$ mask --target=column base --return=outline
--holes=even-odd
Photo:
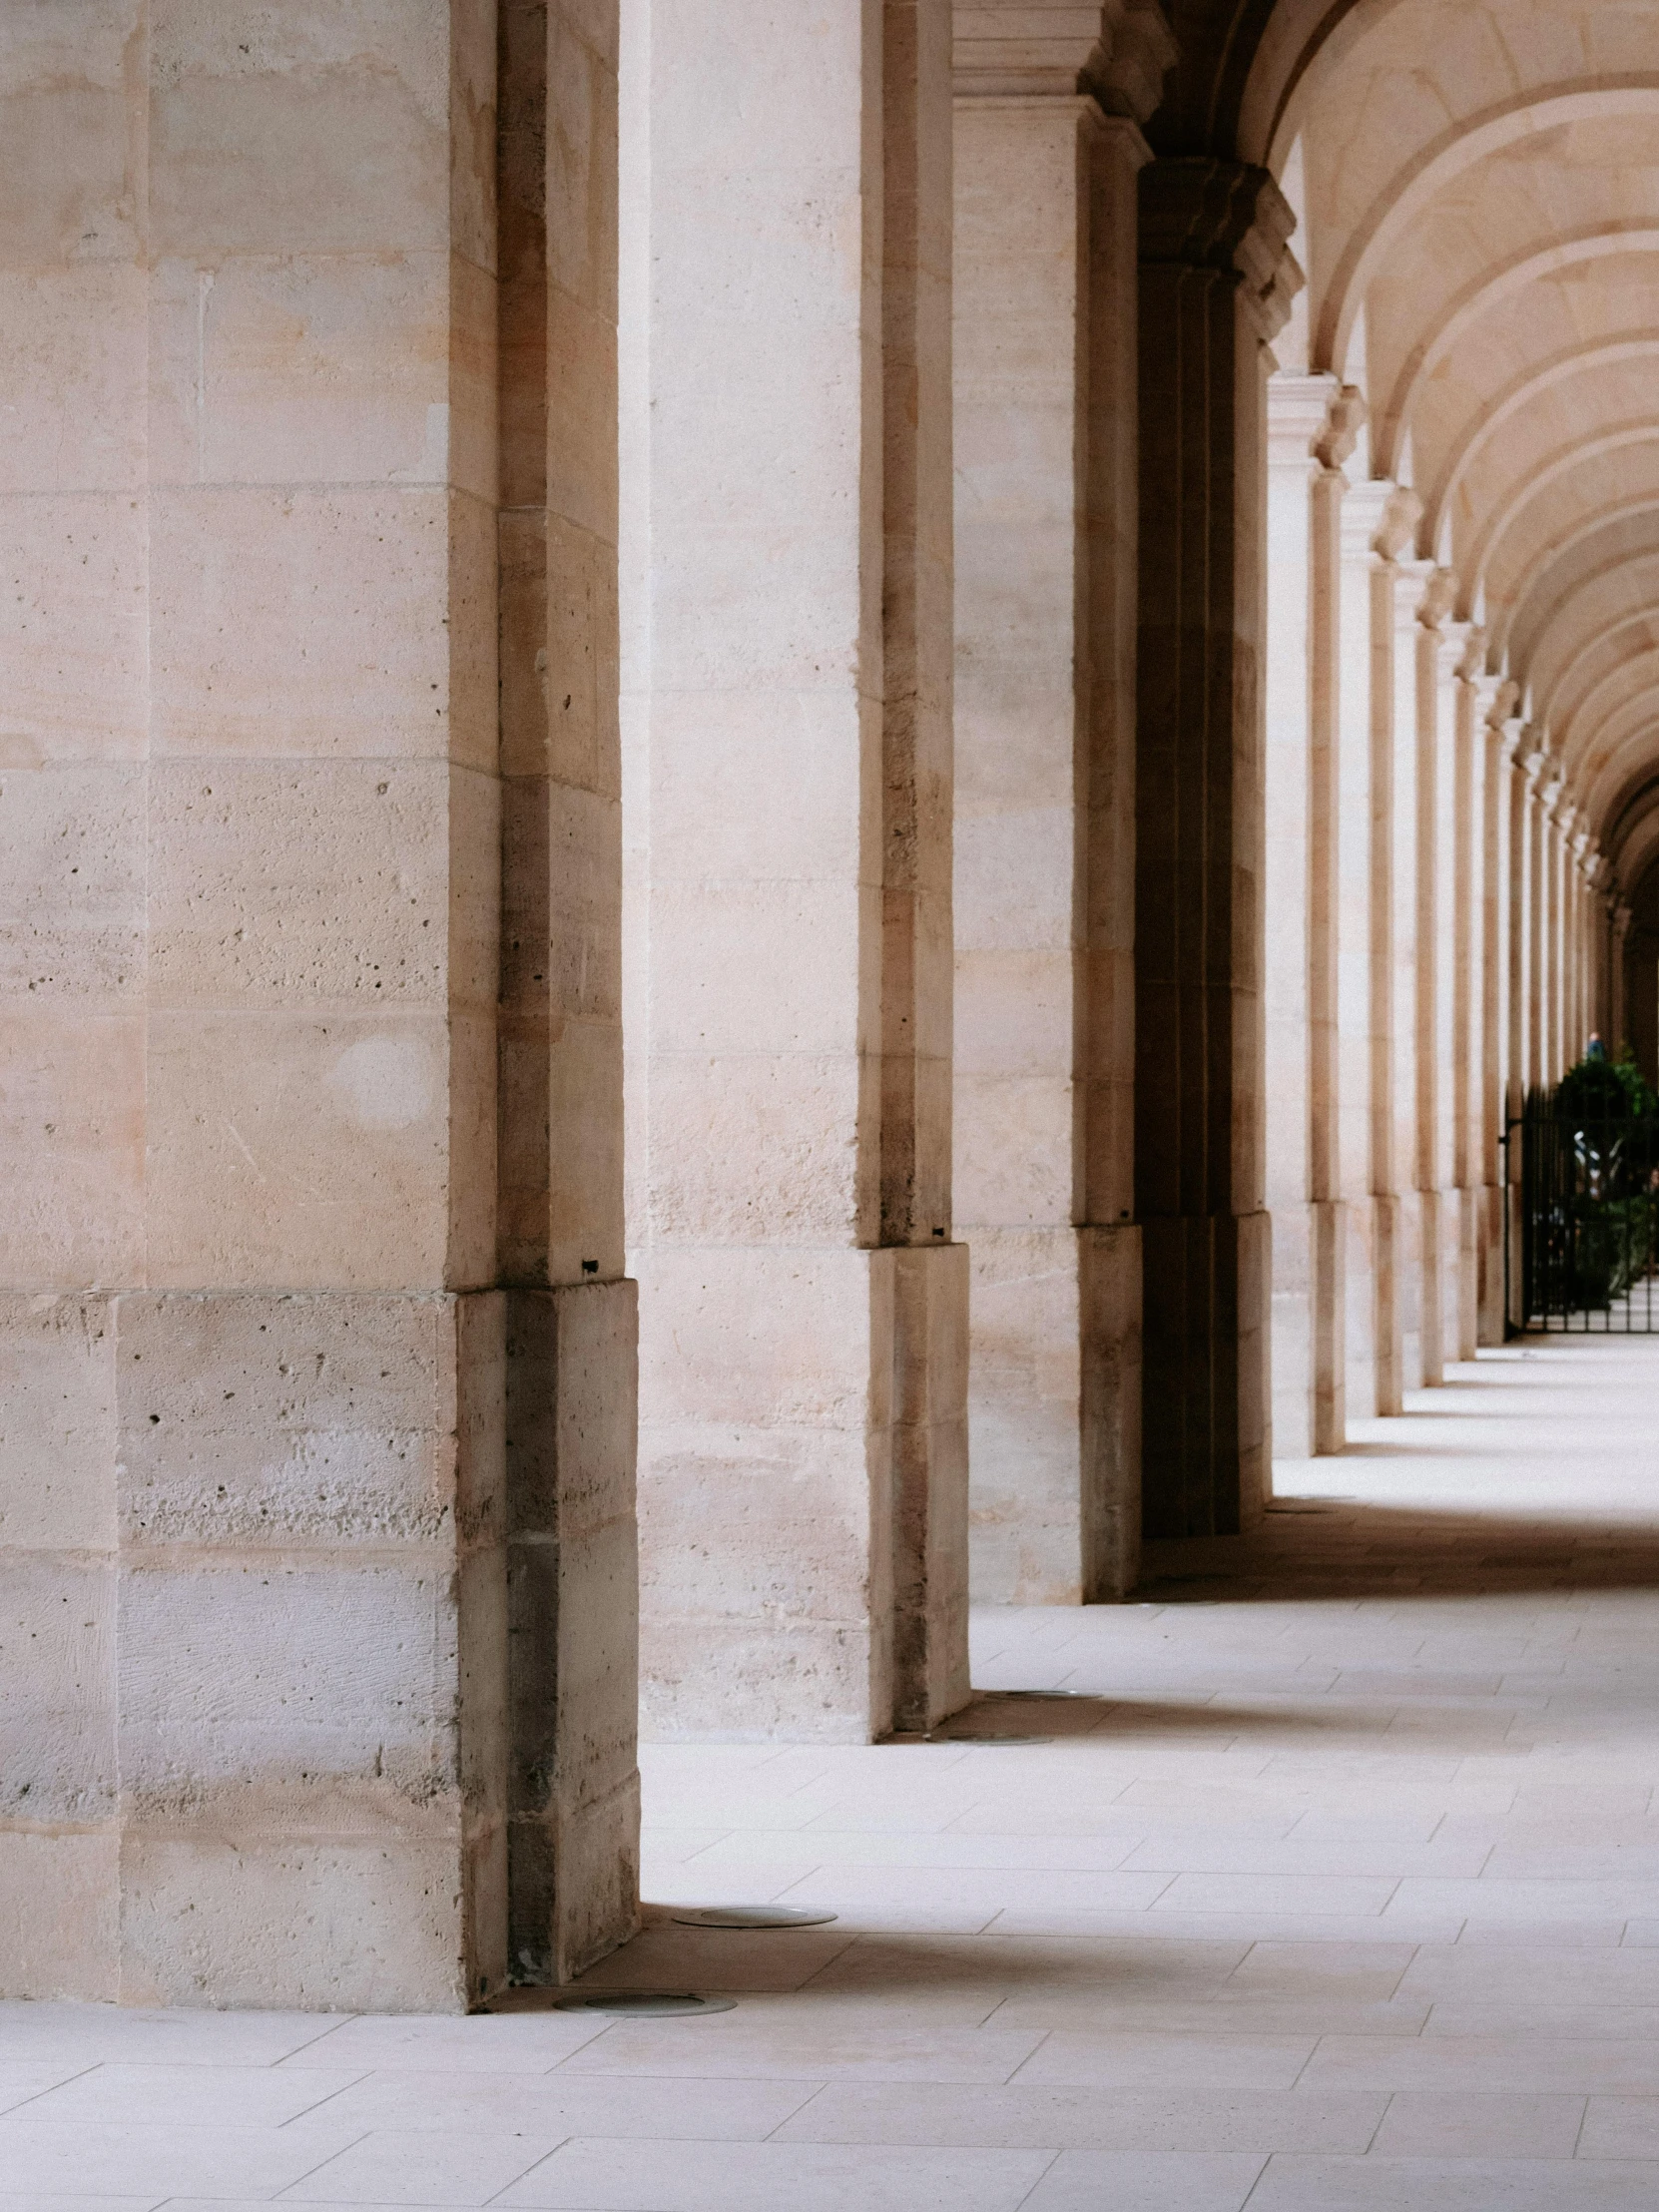
[[[223,1293],[0,1300],[0,1370],[18,1368],[7,1449],[0,1446],[0,1572],[14,1606],[46,1608],[30,1676],[7,1690],[14,1767],[29,1785],[0,1814],[0,1993],[228,2007],[459,2012],[515,1979],[509,1945],[509,1794],[514,1755],[509,1652],[508,1298],[480,1294]],[[633,1925],[600,1867],[634,1864],[632,1801],[623,1788],[609,1807],[581,1778],[596,1741],[632,1768],[631,1729],[612,1683],[607,1726],[597,1724],[594,1655],[581,1625],[622,1605],[578,1543],[561,1568],[557,1654],[536,1685],[555,1747],[581,1746],[574,1770],[553,1780],[596,1818],[556,1863],[556,1918],[577,1930],[560,1955],[596,1954]],[[611,1504],[626,1494],[632,1441],[614,1414],[632,1400],[632,1329],[613,1330],[585,1384],[559,1344],[560,1485],[592,1488],[583,1389],[610,1406]],[[628,1285],[546,1295],[629,1306]],[[72,1593],[75,1635],[56,1624]]]
[[[972,1590],[976,1601],[994,1604],[1065,1605],[1121,1599],[1138,1580],[1140,1537],[1140,1239],[1138,1230],[1064,1227],[1018,1230],[975,1227],[970,1233],[973,1269],[969,1401]]]
[[[1272,1441],[1269,1371],[1271,1308],[1271,1224],[1266,1214],[1156,1217],[1143,1224],[1143,1514],[1148,1538],[1238,1533],[1261,1520],[1270,1491]]]
[[[1477,1345],[1482,1348],[1499,1347],[1506,1341],[1504,1306],[1504,1258],[1503,1245],[1505,1192],[1502,1186],[1487,1185],[1475,1193],[1478,1229],[1477,1269],[1478,1281]]]
[[[939,1718],[966,1698],[966,1249],[655,1248],[644,1258],[641,1378],[642,1702],[647,1734],[659,1740],[871,1742],[922,1711]]]
[[[1328,1201],[1276,1210],[1273,1216],[1274,1271],[1272,1365],[1273,1392],[1273,1451],[1276,1459],[1295,1460],[1341,1451],[1346,1443],[1346,1287],[1348,1230],[1344,1206]]]

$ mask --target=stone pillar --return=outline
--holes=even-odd
[[[966,1700],[966,1250],[950,1242],[951,749],[950,14],[947,0],[875,0],[817,19],[758,0],[633,0],[629,22],[647,123],[629,141],[629,627],[641,650],[630,679],[634,1124],[640,1138],[633,1223],[642,1285],[642,1666],[648,1724],[659,1735],[859,1741],[938,1720]]]
[[[1569,1059],[1580,1059],[1596,1025],[1593,1009],[1593,988],[1590,984],[1590,968],[1593,964],[1593,948],[1590,944],[1590,832],[1579,816],[1579,830],[1573,841],[1573,1012],[1566,1036]]]
[[[1540,960],[1540,1018],[1543,1083],[1553,1086],[1562,1073],[1566,866],[1566,824],[1562,814],[1564,782],[1560,769],[1552,764],[1553,774],[1542,795],[1541,861],[1544,906]]]
[[[1543,806],[1539,785],[1547,757],[1530,728],[1522,741],[1530,748],[1524,760],[1524,877],[1522,904],[1524,939],[1523,1050],[1520,1057],[1524,1090],[1539,1088],[1546,1081],[1543,1024],[1545,1008],[1542,974],[1546,937],[1547,897]]]
[[[1431,1132],[1432,1053],[1424,1032],[1432,1004],[1434,894],[1431,828],[1433,691],[1423,669],[1432,667],[1433,644],[1419,621],[1436,574],[1432,564],[1407,557],[1405,547],[1391,537],[1384,546],[1390,565],[1378,578],[1378,658],[1387,651],[1392,680],[1384,696],[1392,705],[1387,740],[1391,788],[1390,924],[1386,933],[1385,969],[1391,1005],[1390,1079],[1382,1105],[1389,1123],[1389,1169],[1385,1184],[1393,1206],[1394,1287],[1398,1356],[1396,1390],[1387,1410],[1400,1411],[1399,1392],[1421,1387],[1429,1378],[1425,1355],[1437,1322],[1436,1213],[1423,1153]],[[1396,530],[1416,507],[1414,495],[1401,503]]]
[[[1451,677],[1462,651],[1463,635],[1446,621],[1455,600],[1455,578],[1441,568],[1426,575],[1416,613],[1414,644],[1415,842],[1408,863],[1414,871],[1416,942],[1414,964],[1412,1157],[1420,1242],[1419,1375],[1424,1385],[1439,1385],[1455,1314],[1456,1217],[1451,1187],[1450,1141],[1452,1013],[1451,933],[1455,909],[1452,880],[1455,858],[1455,730],[1450,697]]]
[[[1501,685],[1491,678],[1478,678],[1468,687],[1474,704],[1474,758],[1478,766],[1474,815],[1480,846],[1474,961],[1477,979],[1477,1079],[1471,1104],[1472,1184],[1479,1192],[1477,1344],[1485,1348],[1504,1342],[1502,1141],[1507,1117],[1510,941],[1515,902],[1509,863],[1509,786],[1512,773],[1501,718],[1509,702]]]
[[[1480,1060],[1479,1011],[1481,984],[1479,922],[1483,841],[1480,831],[1479,788],[1482,774],[1473,678],[1483,640],[1468,624],[1449,628],[1441,712],[1448,742],[1441,776],[1439,880],[1441,885],[1439,1017],[1444,1125],[1440,1143],[1446,1220],[1442,1249],[1446,1263],[1442,1294],[1443,1350],[1447,1361],[1473,1360],[1478,1342],[1479,1212],[1477,1157]]]
[[[1268,384],[1268,650],[1266,696],[1266,1072],[1273,1109],[1266,1124],[1267,1198],[1273,1225],[1273,1431],[1276,1457],[1297,1459],[1342,1449],[1346,1435],[1344,1260],[1347,1231],[1339,1168],[1338,998],[1338,864],[1340,749],[1340,552],[1344,461],[1354,449],[1364,410],[1358,392],[1329,376],[1279,376]]]
[[[108,3],[12,49],[11,152],[21,162],[6,320],[32,433],[10,450],[7,526],[34,606],[5,642],[7,869],[29,892],[39,980],[11,1014],[13,1208],[1,1246],[10,1385],[0,1489],[0,1570],[41,1632],[6,1698],[21,1791],[0,1810],[0,1990],[148,2002],[438,2011],[591,1959],[634,1926],[631,1290],[621,1280],[620,1187],[596,1167],[524,1309],[517,1258],[533,1207],[502,1190],[497,1069],[503,792],[528,726],[498,695],[498,634],[524,612],[497,584],[501,491],[586,533],[593,600],[541,634],[549,694],[608,664],[607,417],[611,63],[602,6],[517,43],[504,90],[533,101],[551,71],[583,142],[562,166],[556,218],[516,245],[524,284],[560,257],[586,311],[559,373],[498,351],[497,10],[476,0],[310,14]],[[541,937],[524,962],[592,977],[579,1021],[612,1036],[615,815],[583,804],[616,768],[587,699],[588,752],[540,772],[570,794],[554,858],[507,857]],[[615,1081],[577,1058],[550,1085],[524,1042],[516,1075],[541,1091],[541,1158],[616,1159]],[[498,430],[520,402],[557,494]],[[563,1547],[529,1593],[527,1553]]]
[[[954,1202],[973,1260],[969,1414],[972,1588],[982,1602],[1072,1603],[1124,1596],[1138,1575],[1140,1513],[1139,1230],[1133,1226],[1133,932],[1137,173],[1148,157],[1136,120],[1154,99],[1171,48],[1157,11],[1074,10],[1075,29],[1035,32],[1026,11],[959,0],[955,10],[955,987]]]
[[[1263,1199],[1262,872],[1262,695],[1266,352],[1300,275],[1288,250],[1292,214],[1266,172],[1204,159],[1153,162],[1141,174],[1141,526],[1136,908],[1136,1187],[1144,1250],[1143,1442],[1147,1530],[1162,1536],[1237,1531],[1261,1514],[1270,1479],[1269,1341],[1270,1235]]]
[[[1339,617],[1340,652],[1338,805],[1338,1078],[1341,1188],[1345,1206],[1346,1399],[1357,1418],[1385,1412],[1397,1387],[1391,1199],[1385,1193],[1392,1134],[1382,1105],[1387,1094],[1392,1007],[1388,989],[1391,822],[1391,621],[1385,635],[1386,652],[1378,651],[1375,602],[1386,564],[1377,545],[1394,532],[1395,486],[1368,479],[1349,485],[1341,507]]]
[[[505,1296],[513,1755],[510,1783],[511,1965],[515,1979],[564,1981],[630,1931],[637,1902],[637,1295],[624,1267],[621,979],[621,751],[618,712],[618,479],[608,429],[617,420],[617,8],[614,0],[504,0],[498,10],[500,512],[498,519],[502,897],[498,1128],[498,1265]]]

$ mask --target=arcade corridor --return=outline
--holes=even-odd
[[[106,2212],[179,2205],[522,2206],[598,2212],[1647,2212],[1659,2198],[1659,1751],[1650,1722],[1659,1685],[1659,1342],[1520,1345],[1456,1368],[1399,1420],[1362,1425],[1348,1456],[1278,1468],[1279,1505],[1253,1540],[1155,1548],[1143,1605],[981,1613],[975,1630],[978,1701],[960,1728],[1049,1738],[1022,1746],[689,1746],[646,1751],[646,1932],[582,1984],[730,1991],[737,2007],[717,2017],[642,2022],[556,2014],[352,2019],[15,2003],[0,2011],[0,2212],[95,2202]],[[668,1907],[772,1899],[827,1908],[840,1920],[808,1933],[718,1936],[673,1930]],[[1065,1689],[1065,1702],[1000,1701],[1013,1689]]]

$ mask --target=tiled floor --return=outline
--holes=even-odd
[[[648,1753],[648,1894],[659,1906],[784,1899],[838,1911],[835,1926],[794,1935],[706,1935],[655,1925],[590,1982],[728,1990],[741,2001],[724,2015],[649,2023],[528,2011],[464,2020],[124,2013],[54,2006],[0,2006],[0,2212],[170,2205],[498,2206],[600,2212],[1656,2212],[1659,2181],[1659,1345],[1530,1346],[1465,1369],[1403,1421],[1373,1425],[1347,1459],[1280,1469],[1281,1507],[1252,1543],[1165,1548],[1145,1606],[982,1617],[972,1729],[1049,1736],[1047,1744],[667,1748]],[[997,1700],[992,1686],[1078,1692],[1047,1704]]]

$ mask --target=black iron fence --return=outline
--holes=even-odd
[[[1643,1116],[1590,1117],[1574,1112],[1556,1091],[1533,1091],[1506,1130],[1508,1204],[1505,1221],[1506,1308],[1510,1330],[1647,1334],[1659,1332],[1659,1122]]]

